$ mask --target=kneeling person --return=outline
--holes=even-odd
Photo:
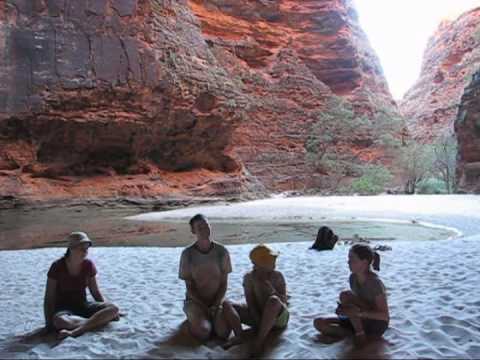
[[[222,338],[227,338],[230,332],[223,315],[223,302],[227,287],[228,274],[232,271],[229,253],[224,246],[211,240],[211,231],[207,219],[199,213],[190,220],[191,232],[196,235],[197,239],[195,243],[183,250],[180,261],[179,278],[186,282],[186,299],[184,303],[184,311],[186,315],[190,332],[193,336],[202,341],[208,340],[213,333]]]
[[[224,349],[243,342],[242,336],[243,332],[241,325],[243,323],[254,328],[256,335],[253,345],[252,352],[252,356],[261,352],[266,338],[272,329],[281,329],[287,326],[289,318],[289,314],[287,304],[287,293],[285,280],[281,272],[275,270],[278,253],[273,252],[268,246],[262,244],[256,246],[250,253],[250,258],[253,264],[253,270],[245,274],[243,282],[246,304],[241,305],[225,303],[225,313],[227,321],[235,333],[235,337],[225,344]]]

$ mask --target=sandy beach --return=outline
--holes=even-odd
[[[480,234],[447,240],[391,241],[392,251],[382,252],[381,276],[387,288],[391,315],[391,326],[381,341],[370,344],[359,352],[348,339],[332,344],[321,343],[311,323],[314,317],[333,313],[338,293],[348,286],[347,245],[339,245],[333,251],[319,253],[308,249],[312,241],[270,244],[281,253],[277,265],[286,277],[290,300],[291,317],[288,329],[272,338],[264,357],[272,358],[480,358],[480,291],[478,287],[478,258],[480,254]],[[185,286],[177,277],[181,248],[129,247],[91,248],[90,257],[97,263],[99,284],[105,295],[119,306],[126,315],[102,330],[57,342],[54,338],[30,335],[43,325],[42,303],[47,271],[51,262],[64,253],[63,248],[5,251],[0,251],[2,291],[0,295],[0,358],[243,358],[247,349],[243,346],[224,351],[215,340],[203,345],[192,340],[184,332],[182,306]],[[443,206],[432,204],[434,197],[426,199],[423,208],[421,199],[412,197],[409,207],[406,200],[384,203],[384,218],[435,220],[441,226],[445,217],[452,220],[447,226],[457,225],[459,230],[467,234],[478,232],[478,199],[472,196],[460,198],[436,198]],[[372,213],[356,210],[356,198],[342,198],[346,205],[335,207],[335,199],[310,200],[310,211],[295,208],[296,199],[289,199],[288,210],[280,208],[271,217],[293,212],[302,217],[326,207],[336,216],[381,217],[381,206],[376,198],[358,198]],[[233,271],[229,279],[228,297],[236,302],[242,300],[241,278],[251,265],[247,256],[252,244],[227,245],[231,254]],[[196,208],[166,212],[161,215],[179,219],[197,211],[226,213],[224,209],[209,206],[209,210]],[[227,208],[244,207],[258,207],[258,204],[233,204]],[[396,213],[386,205],[396,206]]]

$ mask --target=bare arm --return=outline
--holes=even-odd
[[[258,327],[260,325],[261,315],[261,310],[260,310],[256,300],[255,296],[251,287],[248,286],[244,288],[245,290],[245,295],[248,309],[254,320]]]
[[[281,273],[278,273],[278,278],[276,279],[274,289],[276,294],[284,304],[287,304],[287,292],[285,279]]]
[[[44,309],[45,325],[48,330],[53,329],[53,318],[55,309],[56,287],[56,280],[48,277],[47,281],[45,294],[44,299]]]
[[[228,278],[228,274],[224,274],[222,278],[222,280],[218,290],[215,296],[214,303],[213,301],[213,306],[217,307],[221,304],[222,304],[224,298],[227,290]]]
[[[104,302],[105,300],[99,289],[98,284],[96,280],[96,276],[91,276],[88,282],[88,287],[91,294],[95,300],[95,301],[100,302]]]
[[[372,319],[376,320],[389,321],[389,309],[385,293],[375,296],[375,308],[372,310],[360,310],[360,317],[365,318]]]

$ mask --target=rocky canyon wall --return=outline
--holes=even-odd
[[[431,38],[425,51],[421,73],[417,82],[406,94],[399,104],[401,113],[405,116],[409,130],[413,136],[425,142],[431,142],[446,132],[453,133],[453,126],[464,89],[472,79],[472,75],[480,66],[480,8],[476,8],[463,14],[455,20],[442,22],[437,31]]]
[[[225,195],[285,190],[301,190],[320,186],[305,162],[305,143],[318,113],[325,109],[332,97],[340,97],[351,103],[357,114],[371,115],[380,111],[396,111],[377,59],[359,25],[355,10],[350,0],[297,1],[169,0],[9,0],[0,3],[0,195],[33,199],[133,196],[151,196],[171,194],[198,195]],[[370,148],[372,143],[371,134],[352,134],[352,148]],[[370,159],[382,158],[382,152],[370,151]]]
[[[462,97],[458,115],[455,122],[455,132],[457,137],[458,143],[457,172],[458,184],[459,190],[469,192],[480,193],[480,68],[473,76],[471,82],[465,91]]]
[[[247,93],[254,99],[253,105],[248,111],[247,119],[236,129],[233,141],[236,151],[250,173],[269,189],[284,190],[298,190],[322,186],[321,178],[326,174],[313,173],[305,161],[305,142],[320,112],[326,110],[328,101],[337,95],[351,103],[357,113],[370,115],[381,110],[396,111],[379,62],[358,22],[358,17],[351,1],[346,0],[308,1],[272,1],[190,0],[191,8],[200,21],[202,33],[216,57],[234,77],[241,79]],[[352,134],[350,145],[358,151],[363,150],[372,143],[372,138],[360,132]],[[339,118],[339,122],[346,120]]]

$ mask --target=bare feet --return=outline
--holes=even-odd
[[[119,321],[121,317],[127,316],[126,315],[126,313],[120,312],[118,312],[116,316],[111,320],[114,321]]]
[[[356,347],[360,348],[366,345],[367,341],[367,340],[366,336],[364,332],[360,332],[362,333],[356,333],[354,337],[354,343]]]
[[[232,347],[235,346],[239,345],[245,342],[245,340],[240,334],[239,336],[235,336],[233,337],[222,345],[223,350],[227,350]]]
[[[63,329],[59,331],[57,336],[58,340],[62,340],[68,337],[72,337],[73,335],[73,331],[64,329]]]

